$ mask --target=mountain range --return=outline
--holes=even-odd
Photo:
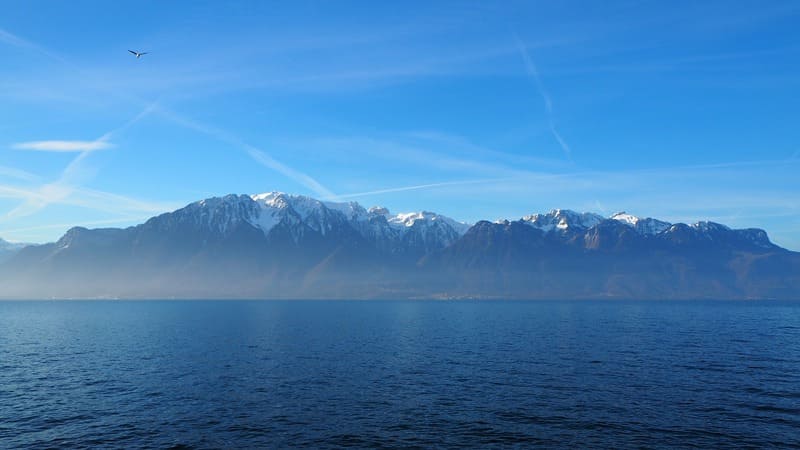
[[[365,208],[355,202],[327,202],[303,196],[274,192],[256,195],[230,195],[202,200],[128,228],[71,229],[55,243],[23,246],[0,241],[0,298],[501,298],[537,299],[608,298],[653,299],[797,299],[800,295],[800,254],[776,246],[761,229],[733,229],[718,223],[673,224],[650,218],[641,218],[622,212],[609,217],[565,210],[529,215],[513,221],[481,221],[471,226],[430,211],[394,215],[382,207]]]
[[[28,244],[16,243],[12,243],[0,238],[0,264],[10,258],[20,250]]]

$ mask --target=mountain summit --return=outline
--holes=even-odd
[[[304,196],[271,192],[257,195],[231,195],[200,200],[127,229],[101,229],[71,228],[57,243],[13,248],[0,241],[7,261],[0,263],[1,296],[8,298],[93,297],[180,298],[626,298],[674,299],[709,298],[796,298],[800,293],[800,255],[775,246],[762,229],[737,230],[718,223],[673,224],[651,218],[641,218],[622,212],[607,217],[557,208],[545,214],[532,214],[515,221],[481,222],[471,226],[430,211],[394,214],[384,207],[365,208],[355,202],[327,202]]]
[[[0,263],[10,258],[20,250],[28,244],[12,243],[0,238]]]

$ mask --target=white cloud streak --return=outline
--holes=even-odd
[[[5,236],[14,233],[21,233],[31,231],[53,229],[65,229],[77,226],[110,225],[110,224],[131,223],[146,221],[150,216],[137,216],[135,217],[123,217],[111,219],[100,220],[71,223],[52,224],[12,229],[4,229],[0,230],[0,235]]]
[[[65,59],[41,46],[18,36],[0,27],[0,42],[16,47],[31,50],[63,63],[67,63]]]
[[[49,140],[22,142],[13,145],[12,148],[20,150],[51,152],[89,152],[111,148],[112,144],[103,139],[99,139],[92,141],[68,140]]]
[[[506,179],[480,179],[476,180],[468,180],[433,183],[384,189],[355,193],[340,195],[337,197],[341,199],[360,197],[383,194],[419,190],[426,190],[454,186],[489,183],[508,180]]]
[[[21,150],[51,152],[76,152],[85,153],[112,148],[113,144],[109,141],[111,137],[126,130],[154,111],[158,105],[158,100],[147,106],[134,117],[119,127],[104,134],[100,137],[94,140],[89,141],[77,140],[47,140],[23,142],[12,145],[14,149]]]
[[[15,179],[25,181],[36,181],[40,179],[39,176],[20,169],[4,166],[0,166],[0,177],[14,178]]]
[[[34,191],[19,189],[0,189],[0,195],[4,191],[8,193],[14,193],[25,201],[21,204],[4,215],[0,221],[8,221],[31,215],[53,203],[62,203],[71,204],[67,201],[85,180],[93,175],[93,169],[85,167],[84,160],[94,151],[111,147],[108,141],[112,136],[125,130],[152,112],[158,103],[152,103],[130,120],[121,126],[106,133],[94,141],[41,141],[18,144],[13,147],[17,148],[37,151],[80,152],[65,168],[58,179],[53,182],[44,184]],[[96,206],[92,209],[102,209],[97,207],[97,202],[82,202],[83,205]]]
[[[150,202],[106,192],[77,187],[71,187],[65,188],[52,182],[48,187],[42,187],[35,189],[27,189],[9,185],[0,185],[0,198],[18,199],[34,203],[38,202],[50,204],[60,204],[79,207],[121,215],[135,215],[160,213],[174,209],[180,205],[163,202]]]
[[[63,171],[60,177],[57,181],[40,186],[35,192],[25,191],[19,191],[28,194],[23,196],[24,202],[4,215],[3,220],[12,220],[31,215],[51,204],[56,203],[61,203],[72,194],[75,188],[74,184],[82,171],[81,163],[90,152],[86,151],[81,153],[71,161]]]
[[[525,66],[528,73],[534,81],[537,88],[544,102],[549,128],[553,136],[568,159],[572,159],[572,149],[561,135],[556,126],[555,122],[552,102],[551,98],[542,81],[539,72],[524,43],[516,36],[517,45]]]
[[[1,28],[0,29],[0,42],[2,42],[13,46],[25,48],[34,48],[37,47],[28,41],[21,38]]]
[[[158,109],[160,100],[152,102],[146,106],[135,116],[127,122],[121,126],[104,134],[104,135],[97,139],[96,142],[103,142],[108,141],[112,137],[125,131]]]
[[[359,154],[391,161],[404,165],[411,165],[426,169],[438,169],[450,172],[456,172],[463,176],[466,172],[477,176],[486,176],[509,177],[528,174],[527,170],[514,168],[510,164],[498,163],[499,157],[489,158],[480,160],[453,155],[432,150],[425,146],[418,146],[413,143],[372,138],[368,137],[346,137],[344,138],[324,138],[308,140],[308,145],[319,149],[325,148],[337,151],[346,158],[348,164],[352,164],[352,155]],[[477,152],[471,150],[472,156]]]
[[[265,152],[245,142],[225,131],[190,119],[165,108],[156,107],[155,112],[177,124],[209,136],[238,148],[243,151],[255,161],[260,164],[285,176],[312,191],[318,195],[327,198],[338,198],[335,194],[310,175],[290,167],[274,158]]]
[[[338,198],[335,194],[309,175],[296,170],[289,167],[256,148],[243,143],[243,147],[250,157],[260,164],[284,175],[289,178],[294,180],[310,189],[319,195],[328,198]]]
[[[321,196],[335,198],[335,194],[311,176],[282,163],[263,151],[243,141],[227,132],[189,119],[175,112],[159,106],[157,102],[149,105],[136,117],[123,126],[104,135],[94,142],[106,142],[110,136],[127,128],[152,112],[158,112],[160,116],[167,118],[173,122],[210,136],[239,148],[260,164],[277,172],[297,182]],[[63,58],[33,43],[0,29],[0,41],[20,47],[34,49],[68,65],[82,74],[87,72],[70,64]],[[131,102],[141,104],[146,103],[137,98],[128,96],[121,96],[117,91],[112,94]],[[69,147],[62,141],[61,145],[37,145],[39,147],[51,149]],[[80,146],[73,143],[72,148]],[[88,148],[92,145],[84,145],[84,148]],[[72,150],[76,151],[87,151],[85,150]],[[81,144],[88,144],[86,141]]]

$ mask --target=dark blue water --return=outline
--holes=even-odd
[[[0,302],[0,448],[139,448],[370,447],[544,446],[549,447],[800,447],[800,303],[493,302]]]

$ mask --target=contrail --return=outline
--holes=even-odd
[[[153,112],[157,110],[160,100],[156,100],[147,106],[139,113],[137,115],[121,126],[117,128],[106,133],[95,141],[104,142],[109,140],[113,135],[118,134],[126,130]]]
[[[153,214],[175,209],[179,205],[163,203],[151,203],[132,198],[106,192],[77,187],[75,188],[70,187],[72,196],[58,195],[66,190],[52,187],[53,182],[49,188],[41,187],[34,189],[28,189],[0,184],[0,198],[21,199],[26,202],[34,205],[38,202],[55,204],[56,203],[82,207],[114,214]],[[8,217],[0,217],[0,222],[6,221]],[[14,213],[18,216],[24,214]]]
[[[6,235],[10,233],[18,233],[22,232],[40,230],[60,228],[69,228],[75,226],[83,226],[102,225],[122,223],[143,221],[148,219],[151,217],[140,216],[135,217],[128,217],[112,219],[83,222],[74,223],[52,224],[29,227],[13,229],[5,229],[1,231],[2,235]]]
[[[551,118],[549,125],[550,125],[550,129],[555,138],[558,142],[568,159],[571,159],[572,154],[569,146],[564,140],[560,134],[557,130],[554,123]]]
[[[174,122],[238,147],[260,164],[277,172],[315,192],[318,196],[335,197],[335,194],[309,175],[285,165],[266,153],[246,143],[226,132],[191,120],[175,112],[160,106],[155,102],[146,108],[141,115],[145,115],[152,111],[156,111],[163,117],[170,119]],[[0,42],[5,42],[18,47],[33,49],[54,59],[68,66],[81,73],[88,73],[56,54],[39,45],[24,39],[0,28]],[[127,96],[113,90],[111,94],[120,99],[141,105],[147,102],[133,96]],[[110,135],[123,130],[137,121],[142,117],[137,117],[127,124],[99,138],[96,142],[104,142]]]
[[[540,78],[538,70],[527,50],[523,42],[516,36],[515,36],[520,54],[524,62],[527,71],[534,81],[538,90],[544,101],[548,121],[549,129],[568,159],[572,158],[571,148],[559,133],[555,124],[552,102],[549,94]]]
[[[243,145],[246,151],[253,159],[262,165],[283,174],[289,178],[295,180],[321,196],[328,198],[337,198],[339,197],[316,180],[310,176],[289,167],[256,148],[244,143]]]
[[[43,185],[35,192],[27,191],[24,202],[4,215],[2,219],[7,220],[31,215],[51,204],[60,202],[72,195],[80,183],[80,176],[85,173],[85,168],[81,166],[83,162],[96,148],[104,148],[103,144],[108,147],[107,140],[113,135],[121,132],[134,124],[153,111],[157,104],[153,103],[123,125],[104,134],[94,141],[87,142],[90,144],[98,144],[83,146],[79,154],[65,167],[57,181]]]
[[[0,176],[13,178],[24,181],[35,181],[39,179],[38,176],[20,169],[4,166],[0,166]]]
[[[479,184],[507,180],[507,178],[502,178],[498,179],[488,179],[470,180],[446,182],[434,183],[410,186],[391,188],[364,192],[339,195],[338,198],[349,198],[381,194],[416,190],[420,190],[458,185]]]
[[[255,161],[264,166],[271,169],[304,186],[318,195],[327,198],[337,198],[338,196],[315,179],[307,174],[287,166],[261,150],[245,142],[225,131],[187,118],[163,107],[157,106],[154,111],[160,115],[180,125],[212,137],[242,150]]]
[[[21,48],[33,50],[55,60],[70,65],[64,58],[54,53],[39,45],[18,36],[0,27],[0,42],[4,42],[10,45]]]

